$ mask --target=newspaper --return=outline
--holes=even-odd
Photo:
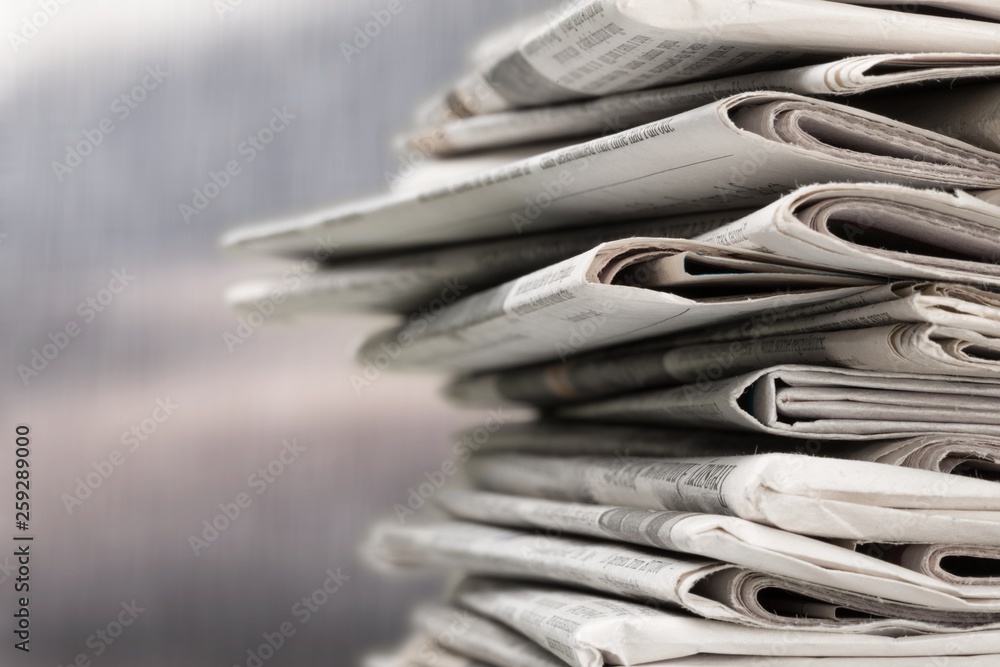
[[[952,194],[880,184],[831,184],[804,187],[751,215],[700,236],[700,240],[773,253],[817,265],[891,276],[976,283],[993,287],[1000,285],[1000,208],[962,192]]]
[[[989,150],[1000,151],[1000,118],[996,112],[1000,103],[1000,86],[983,84],[959,87],[943,91],[924,90],[901,93],[891,96],[880,96],[858,102],[864,108],[921,127],[933,130]]]
[[[840,4],[821,0],[755,0],[752,4],[730,0],[690,0],[682,2],[607,0],[582,0],[524,32],[521,41],[457,81],[433,113],[426,112],[431,118],[489,113],[516,107],[533,106],[696,80],[703,80],[740,72],[764,70],[799,60],[804,56],[854,55],[863,53],[952,52],[995,53],[1000,36],[1000,26],[989,22],[956,19]],[[985,7],[986,0],[965,6]],[[986,16],[997,12],[985,9]]]
[[[953,585],[956,590],[967,588],[983,592],[987,590],[1000,591],[1000,549],[993,547],[948,544],[918,545],[873,545],[869,544],[856,547],[862,553],[876,553],[878,557],[888,562],[897,562],[901,566],[916,572]]]
[[[911,667],[915,664],[948,667],[994,667],[999,657],[1000,633],[993,631],[969,632],[904,637],[853,635],[846,642],[843,634],[800,630],[775,631],[698,618],[668,609],[660,609],[583,592],[539,585],[470,578],[461,584],[453,593],[455,603],[510,627],[535,641],[574,667],[601,667],[605,665],[625,665],[651,667],[675,667],[733,665],[760,667],[812,667],[812,662],[802,659],[825,656],[850,659],[816,664],[840,667]],[[685,660],[702,653],[706,661]],[[894,658],[900,662],[880,661],[876,658]],[[749,660],[746,656],[767,656]],[[936,659],[913,660],[930,656]]]
[[[864,595],[939,609],[1000,609],[1000,587],[996,578],[964,579],[942,569],[894,565],[891,555],[867,556],[864,549],[854,550],[729,516],[572,503],[528,497],[470,491],[450,490],[440,493],[436,500],[455,518],[537,532],[548,536],[571,534],[640,545],[730,563],[777,576]],[[996,554],[998,549],[955,545],[936,547],[901,545],[897,549],[941,549],[950,554],[958,550]],[[924,564],[927,558],[914,558]]]
[[[1000,486],[993,482],[868,462],[776,453],[742,456],[647,458],[584,456],[547,456],[510,453],[473,456],[466,469],[475,487],[493,492],[606,505],[733,516],[805,535],[870,542],[935,544],[942,543],[1000,546]]]
[[[413,317],[404,326],[376,334],[363,345],[357,357],[366,364],[385,355],[394,365],[428,365],[463,370],[508,366],[572,355],[588,349],[650,337],[730,319],[745,318],[759,311],[844,298],[880,281],[873,279],[819,271],[765,254],[730,250],[719,246],[672,239],[634,238],[604,243],[587,252],[464,299],[425,316]]]
[[[910,11],[925,7],[933,7],[971,15],[996,19],[1000,19],[1000,7],[992,0],[911,0],[903,5]],[[890,6],[902,4],[895,0],[832,0],[838,2],[846,2],[857,5]]]
[[[413,132],[404,139],[402,148],[423,155],[462,153],[555,139],[599,135],[622,130],[689,110],[722,98],[744,92],[776,90],[811,96],[854,96],[892,88],[894,94],[904,87],[921,86],[921,91],[972,81],[997,78],[1000,74],[1000,56],[983,54],[927,53],[857,56],[826,63],[783,70],[769,71],[653,89],[630,92],[560,105],[453,118]],[[968,135],[954,135],[935,125],[935,130],[977,145]],[[929,127],[925,123],[886,113],[890,116],[923,127]],[[949,88],[942,97],[948,101],[954,92]],[[865,107],[880,113],[878,107]]]
[[[550,653],[522,635],[468,610],[444,605],[421,607],[414,613],[414,624],[427,635],[434,638],[435,642],[461,655],[500,667],[558,667],[563,664]]]
[[[541,232],[620,220],[761,206],[802,183],[840,181],[893,182],[917,187],[1000,189],[1000,156],[947,137],[838,104],[785,93],[755,92],[741,94],[659,121],[519,161],[434,188],[409,189],[338,207],[323,209],[268,224],[233,230],[223,239],[227,247],[311,257],[321,245],[326,256],[335,259],[429,245]]]
[[[409,156],[401,155],[401,167],[395,172],[386,172],[385,179],[390,190],[398,192],[427,190],[437,188],[459,179],[477,175],[519,160],[524,160],[540,153],[562,148],[574,142],[570,138],[549,140],[528,146],[511,146],[499,147],[495,150],[456,157],[438,157],[421,155],[416,158],[407,160]]]
[[[1000,482],[1000,438],[954,434],[933,434],[868,442],[829,441],[816,439],[804,440],[767,435],[698,429],[660,429],[637,426],[543,421],[523,423],[513,422],[499,427],[478,450],[484,452],[519,452],[536,454],[573,456],[586,455],[623,457],[662,457],[671,458],[746,455],[761,453],[796,453],[886,464],[991,480]],[[459,437],[460,441],[475,441],[475,432],[471,431]]]
[[[435,642],[430,635],[423,633],[418,633],[408,639],[400,649],[391,653],[372,655],[365,658],[362,663],[363,667],[494,667],[489,663],[481,662],[444,648]],[[506,667],[501,665],[495,667]]]
[[[227,293],[227,300],[240,310],[273,309],[275,315],[290,315],[304,312],[330,310],[355,310],[411,313],[423,306],[452,303],[458,298],[507,281],[586,251],[603,242],[636,236],[690,238],[733,221],[752,211],[738,211],[698,214],[654,220],[602,225],[564,232],[517,236],[512,238],[394,255],[383,258],[370,258],[321,266],[311,271],[288,271],[278,278],[246,282],[233,286]]]
[[[694,427],[735,429],[804,438],[871,440],[941,433],[1000,436],[1000,382],[986,379],[852,370],[814,366],[780,365],[718,381],[706,377],[696,383],[561,408],[558,413],[566,417],[619,423],[626,421],[641,424],[665,424]]]
[[[996,293],[958,284],[897,281],[836,301],[759,314],[744,321],[724,324],[670,336],[667,340],[675,346],[695,343],[749,340],[769,336],[820,331],[827,331],[902,323],[928,323],[960,328],[990,336],[1000,335],[1000,297]]]
[[[847,454],[850,458],[961,475],[1000,482],[1000,439],[981,436],[954,436],[946,435],[923,435],[905,439],[859,445],[849,445]],[[835,455],[836,447],[845,443],[831,443],[832,446],[822,449],[822,453]]]
[[[613,595],[665,604],[706,618],[770,629],[804,628],[851,633],[903,634],[963,630],[1000,629],[1000,605],[974,610],[957,611],[904,603],[784,578],[738,566],[685,555],[633,547],[623,543],[586,540],[570,537],[540,535],[465,522],[453,522],[419,526],[384,525],[376,532],[371,549],[380,560],[398,566],[430,566],[460,569],[475,574],[564,582]]]
[[[508,402],[547,406],[592,400],[648,389],[697,382],[707,377],[732,376],[779,364],[812,364],[864,370],[1000,378],[1000,340],[964,329],[928,324],[899,324],[890,326],[767,337],[744,341],[676,346],[661,342],[624,347],[555,363],[460,379],[449,387],[449,394],[466,403],[471,398],[492,405]]]

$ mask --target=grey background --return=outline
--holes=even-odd
[[[286,620],[295,620],[296,634],[265,665],[353,665],[361,653],[399,638],[411,601],[440,589],[435,578],[385,578],[371,573],[357,547],[372,519],[385,516],[450,455],[450,433],[483,417],[450,409],[435,395],[440,379],[415,376],[381,377],[358,395],[350,383],[349,345],[384,320],[339,315],[267,324],[231,353],[222,339],[238,322],[222,301],[223,289],[239,279],[284,271],[280,261],[222,256],[216,246],[221,232],[237,224],[377,191],[400,165],[390,150],[391,135],[408,124],[414,106],[461,71],[468,45],[484,31],[540,7],[536,1],[403,0],[403,11],[349,64],[340,49],[386,2],[295,0],[240,3],[221,17],[211,0],[72,0],[20,49],[0,43],[0,102],[3,154],[0,162],[0,229],[2,402],[0,577],[4,614],[3,665],[69,665],[81,652],[95,665],[246,665],[247,653]],[[11,649],[13,578],[7,572],[13,526],[13,431],[18,422],[32,427],[32,654]],[[266,125],[274,107],[287,108],[296,119],[188,225],[177,209],[237,152],[239,142]],[[249,491],[253,503],[197,558],[187,540],[241,491]],[[116,127],[61,183],[51,164],[108,116]],[[290,614],[293,604],[322,585],[328,567],[351,578],[304,626]],[[284,439],[294,439],[307,450],[258,496],[248,488],[248,476],[278,455]],[[26,386],[16,370],[71,321],[82,331]],[[146,611],[99,657],[87,638],[116,618],[122,602],[134,601]],[[116,449],[125,461],[71,514],[63,498]],[[136,277],[91,323],[84,322],[77,305],[106,287],[116,268]],[[134,453],[122,445],[121,434],[151,416],[158,398],[180,406]],[[114,112],[112,102],[140,82],[148,65],[170,73],[123,121]],[[0,13],[5,37],[39,8],[37,0],[11,0]]]

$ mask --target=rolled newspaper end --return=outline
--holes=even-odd
[[[1000,437],[1000,381],[983,378],[866,371],[814,366],[780,365],[717,381],[707,379],[678,387],[650,391],[562,408],[556,413],[566,418],[622,423],[732,429],[809,439],[848,440],[872,440],[941,434]]]
[[[869,543],[861,543],[854,546],[857,552],[894,563],[915,572],[929,576],[952,585],[958,590],[991,591],[995,594],[1000,593],[1000,549],[993,547],[942,543],[934,544],[906,544],[900,545]]]

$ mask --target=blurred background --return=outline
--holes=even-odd
[[[1,665],[255,665],[251,654],[288,620],[296,630],[263,665],[351,665],[372,648],[390,645],[402,635],[408,607],[418,598],[437,595],[439,580],[377,576],[357,549],[372,520],[385,517],[450,456],[454,431],[484,416],[450,409],[438,397],[439,378],[387,375],[356,392],[349,349],[363,334],[388,323],[372,317],[338,315],[268,323],[237,345],[225,344],[240,323],[222,300],[226,287],[242,279],[283,273],[285,262],[220,254],[217,241],[225,229],[379,190],[405,166],[391,151],[391,137],[408,124],[415,106],[462,71],[469,45],[481,34],[540,7],[532,1],[401,0],[401,11],[359,50],[354,38],[389,0],[141,0],[5,0],[0,13],[5,45],[0,46],[0,253],[3,365],[0,584],[4,626]],[[14,442],[17,423],[31,429],[31,654],[13,650],[16,565],[14,557]],[[183,211],[231,159],[243,167],[195,216]],[[285,126],[267,146],[249,151],[246,143],[279,113]],[[222,517],[242,492],[252,501],[234,518]],[[341,587],[330,596],[314,595],[333,572]],[[303,597],[315,606],[304,621]]]

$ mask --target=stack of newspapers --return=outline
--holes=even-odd
[[[994,0],[589,0],[569,2],[486,38],[472,51],[467,74],[418,111],[387,195],[231,231],[226,246],[287,256],[302,270],[234,287],[228,296],[246,315],[356,310],[397,313],[398,326],[370,337],[358,352],[357,390],[389,370],[424,369],[450,372],[447,398],[490,416],[461,436],[437,475],[460,483],[421,485],[420,496],[374,530],[365,552],[389,569],[432,568],[460,576],[441,600],[413,613],[413,635],[399,650],[370,659],[371,666],[856,666],[996,667],[1000,660],[1000,152],[1000,5]]]

